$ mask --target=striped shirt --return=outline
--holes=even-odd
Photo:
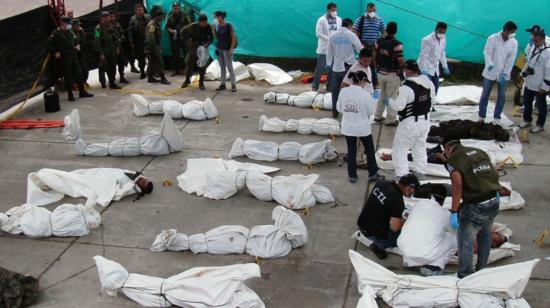
[[[365,15],[364,15],[357,18],[354,25],[354,29],[360,34],[360,38],[361,42],[365,43],[365,42],[369,45],[374,45],[377,39],[380,38],[385,29],[385,25],[383,19],[376,15],[373,19]],[[364,18],[363,28],[362,31],[359,28],[362,18]]]

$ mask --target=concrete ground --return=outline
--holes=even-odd
[[[42,291],[38,307],[127,307],[136,305],[122,295],[116,298],[102,294],[92,256],[101,255],[119,262],[131,272],[163,277],[168,277],[195,266],[215,266],[256,261],[249,255],[194,255],[188,252],[151,252],[149,248],[157,234],[164,228],[175,228],[186,233],[200,233],[224,224],[240,224],[248,227],[271,223],[270,214],[276,203],[263,203],[252,197],[246,190],[227,200],[215,201],[187,194],[177,187],[176,176],[184,172],[187,158],[212,157],[226,157],[236,137],[280,142],[293,140],[303,143],[319,141],[325,137],[313,135],[304,136],[293,133],[273,134],[258,131],[258,119],[262,114],[283,119],[309,117],[330,117],[330,112],[276,105],[268,105],[263,102],[263,94],[268,91],[299,93],[308,88],[297,84],[274,87],[261,83],[247,81],[240,84],[238,93],[225,92],[218,94],[213,90],[218,84],[207,83],[208,90],[188,89],[170,97],[181,102],[212,97],[220,113],[220,122],[176,120],[187,143],[182,152],[156,158],[143,156],[130,158],[102,157],[97,158],[76,156],[73,144],[64,141],[60,134],[63,129],[0,130],[0,167],[2,174],[0,181],[0,212],[25,202],[27,173],[46,167],[64,170],[97,167],[116,167],[140,170],[153,179],[155,187],[154,193],[134,202],[130,196],[102,211],[102,225],[87,236],[79,238],[58,238],[36,239],[0,234],[0,266],[39,277]],[[350,239],[368,187],[366,171],[361,170],[359,182],[351,185],[347,180],[346,169],[334,162],[317,165],[312,171],[297,162],[274,162],[265,164],[282,168],[278,175],[319,173],[321,184],[327,185],[345,206],[320,205],[313,208],[304,218],[310,237],[306,245],[293,251],[285,258],[260,261],[262,278],[249,280],[247,284],[258,293],[268,307],[355,307],[359,298],[356,277],[348,257],[348,249],[355,249],[370,259],[375,257],[368,249]],[[526,163],[516,170],[510,169],[506,178],[526,198],[527,206],[521,210],[500,213],[496,220],[514,229],[513,242],[521,245],[522,250],[515,257],[500,261],[499,265],[550,256],[549,243],[541,249],[533,243],[544,228],[548,228],[550,192],[546,186],[550,179],[549,132],[533,136],[524,149]],[[157,128],[162,120],[160,116],[134,117],[130,103],[124,99],[132,89],[151,89],[162,91],[179,89],[182,78],[171,78],[172,86],[149,85],[130,74],[131,83],[122,92],[93,88],[94,98],[67,102],[63,94],[61,113],[45,114],[41,105],[19,116],[26,118],[61,119],[74,108],[80,109],[83,138],[90,141],[105,141],[121,137],[138,136],[145,130]],[[541,261],[534,271],[524,295],[533,307],[550,307],[550,262]],[[395,128],[374,126],[374,136],[378,146],[390,147]],[[400,256],[391,256],[380,264],[400,273],[412,273],[403,269]],[[340,137],[334,142],[341,152],[346,152],[344,139]],[[160,184],[165,177],[175,182],[170,188]],[[446,270],[451,274],[456,268],[450,265]],[[74,203],[82,200],[62,200]]]

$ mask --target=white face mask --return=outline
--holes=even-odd
[[[368,15],[368,17],[373,18],[375,17],[375,12],[370,12],[366,15]]]
[[[214,19],[212,24],[215,26],[218,26],[219,24],[219,23],[218,19]]]
[[[72,29],[72,25],[71,24],[67,24],[66,27],[67,30],[71,30]]]
[[[445,37],[445,34],[441,33],[437,33],[436,36],[437,34],[437,38],[442,39],[446,38]]]
[[[508,39],[510,39],[515,38],[516,34],[517,33],[511,33],[508,35]]]
[[[336,18],[337,16],[337,11],[332,11],[331,13],[330,11],[330,15],[332,18]]]

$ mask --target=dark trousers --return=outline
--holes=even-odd
[[[61,59],[61,63],[64,80],[67,91],[71,91],[73,86],[75,83],[79,86],[82,86],[82,74],[78,58],[73,52],[68,54],[62,54]]]
[[[364,137],[346,136],[345,137],[347,145],[348,155],[347,164],[349,177],[357,177],[357,166],[356,162],[357,150],[357,138],[363,143],[365,149],[365,153],[367,158],[367,166],[370,177],[376,175],[379,169],[376,162],[375,154],[375,150],[373,142],[372,134]]]
[[[103,61],[100,60],[100,64],[98,70],[100,84],[104,85],[106,84],[106,80],[105,75],[106,73],[110,84],[115,82],[116,72],[116,56],[114,52],[111,54],[105,54],[105,60]]]
[[[547,115],[546,94],[540,94],[539,92],[535,91],[525,88],[524,91],[524,102],[523,106],[524,106],[523,118],[525,122],[532,122],[533,101],[535,100],[535,104],[538,110],[538,116],[536,124],[541,127],[544,127]]]
[[[181,68],[181,58],[183,54],[183,49],[182,51],[183,44],[181,40],[177,39],[178,40],[170,40],[170,45],[172,56],[172,67],[176,73],[179,73]]]
[[[121,47],[120,53],[116,56],[117,66],[119,74],[120,79],[124,78],[124,72],[125,68],[128,63],[128,59],[127,58]]]
[[[386,237],[387,238],[379,238],[375,236],[366,236],[369,240],[373,241],[373,244],[377,246],[379,249],[384,250],[388,248],[397,247],[397,240],[400,234],[401,230],[397,231],[398,232],[393,231],[390,229]],[[362,231],[361,232],[363,234],[367,234]]]
[[[196,68],[198,68],[199,74],[199,84],[201,85],[205,84],[204,83],[206,68],[207,66],[202,67],[198,67],[197,63],[198,59],[197,54],[197,49],[192,49],[187,51],[187,54],[185,59],[186,71],[186,83],[190,83],[191,79],[191,77],[193,74]]]
[[[434,85],[436,94],[438,93],[439,85],[439,76],[435,72],[434,75],[427,75],[428,79],[430,79]]]
[[[339,113],[338,112],[336,108],[337,103],[341,87],[342,82],[351,66],[347,64],[345,64],[345,71],[343,72],[334,72],[332,69],[331,82],[332,107],[333,117],[337,117]]]
[[[80,67],[81,73],[81,77],[82,83],[86,83],[89,76],[89,71],[84,59],[84,56],[81,54],[77,54],[78,60]]]
[[[136,39],[134,42],[133,56],[138,62],[139,68],[141,72],[145,72],[145,67],[146,61],[145,52],[144,39]]]

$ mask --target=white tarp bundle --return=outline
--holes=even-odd
[[[11,209],[4,213],[0,213],[0,229],[11,234],[23,234],[32,238],[37,238],[55,236],[61,237],[72,236],[83,236],[89,234],[90,230],[96,228],[100,225],[101,219],[100,214],[91,206],[67,204],[60,205],[51,212],[47,209],[42,207],[25,204]]]
[[[419,170],[418,171],[414,163],[409,161],[409,165],[410,171],[422,174],[439,177],[444,177],[449,178],[449,173],[445,166],[441,164],[428,163],[425,170]],[[384,155],[392,155],[392,149],[386,148],[379,148],[376,153],[375,156],[378,167],[383,170],[395,170],[394,164],[393,160],[383,160],[382,157]]]
[[[357,274],[359,292],[366,298],[359,301],[358,308],[371,308],[376,306],[372,299],[373,293],[384,300],[387,304],[394,307],[473,307],[496,308],[509,307],[526,308],[530,306],[520,297],[529,280],[532,271],[540,259],[492,268],[487,268],[461,279],[453,276],[438,276],[424,277],[416,275],[399,275],[394,273],[375,262],[364,257],[355,251],[349,250],[349,256]]]
[[[448,86],[440,87],[437,94],[436,99],[436,104],[461,105],[466,105],[479,104],[480,98],[481,98],[482,88],[478,86],[466,85],[462,85],[458,86]]]
[[[299,161],[303,164],[314,164],[322,162],[337,160],[338,154],[330,139],[319,142],[302,145],[295,142],[286,142],[279,145],[277,143],[253,140],[244,140],[238,137],[233,144],[229,156],[230,158],[242,156],[246,156],[250,159],[264,161],[289,160],[295,160]]]
[[[281,93],[269,92],[264,95],[264,102],[269,104],[271,103],[287,105],[300,107],[305,108],[312,108],[317,109],[332,110],[332,98],[331,93],[321,93],[314,91],[308,91],[302,93],[298,95],[291,95],[287,93]]]
[[[64,118],[65,125],[64,134],[68,140],[76,140],[75,147],[78,154],[86,156],[126,156],[149,155],[154,156],[165,155],[183,150],[183,138],[180,132],[168,114],[165,114],[158,133],[154,131],[145,133],[142,137],[122,139],[103,143],[86,143],[81,139],[80,124],[80,117],[76,109]]]
[[[288,83],[294,80],[292,77],[284,71],[276,66],[266,63],[254,63],[247,66],[250,72],[258,82],[260,80],[264,80],[272,85],[280,85]]]
[[[137,193],[139,189],[133,180],[132,180],[125,174],[132,171],[113,168],[103,168],[79,169],[70,172],[45,168],[28,175],[27,186],[27,197],[26,204],[31,205],[40,206],[50,204],[58,201],[67,196],[74,198],[87,198],[86,205],[89,206],[96,204],[104,207],[109,205],[112,200],[118,201],[125,196]]]
[[[218,60],[214,60],[207,68],[205,75],[205,78],[212,81],[221,80],[221,71],[220,66]],[[250,74],[248,68],[242,63],[233,61],[233,68],[235,73],[236,81],[238,81],[249,78]],[[226,78],[229,81],[229,74],[227,71]]]
[[[100,256],[95,256],[94,260],[97,267],[102,290],[111,296],[116,296],[119,290],[126,296],[140,305],[150,307],[167,307],[174,306],[192,308],[219,307],[264,308],[264,304],[257,294],[243,283],[247,279],[260,277],[260,269],[258,265],[253,263],[214,267],[196,267],[165,279],[156,277],[130,273],[120,264]]]
[[[207,232],[188,236],[186,234],[178,233],[176,229],[163,230],[156,238],[151,248],[152,251],[184,251],[189,250],[195,253],[226,254],[240,254],[244,253],[263,258],[275,258],[287,256],[292,249],[303,246],[307,241],[307,229],[299,215],[281,206],[277,206],[272,213],[273,225],[262,225],[253,227],[249,229],[239,225],[226,225],[215,228]]]
[[[297,132],[301,134],[310,134],[340,136],[340,124],[337,120],[330,118],[314,119],[316,118],[304,118],[297,120],[291,119],[284,121],[276,117],[272,118],[262,115],[259,121],[259,130],[269,132]]]
[[[461,119],[459,120],[464,120],[479,121],[479,116],[478,114],[479,110],[479,106],[475,105],[457,105],[435,105],[435,111],[430,112],[430,122],[440,122]],[[493,116],[494,112],[495,104],[490,102],[487,107],[487,112],[485,122],[493,122],[494,120]],[[504,113],[502,113],[500,122],[501,126],[508,127],[514,125],[514,122],[509,119]]]
[[[150,102],[144,97],[138,94],[131,94],[131,100],[134,107],[133,111],[136,116],[140,117],[152,114],[165,114],[169,116],[173,119],[178,119],[201,120],[212,119],[218,117],[218,112],[214,104],[210,98],[206,98],[204,101],[192,100],[183,104],[177,101],[171,100],[162,100]]]

